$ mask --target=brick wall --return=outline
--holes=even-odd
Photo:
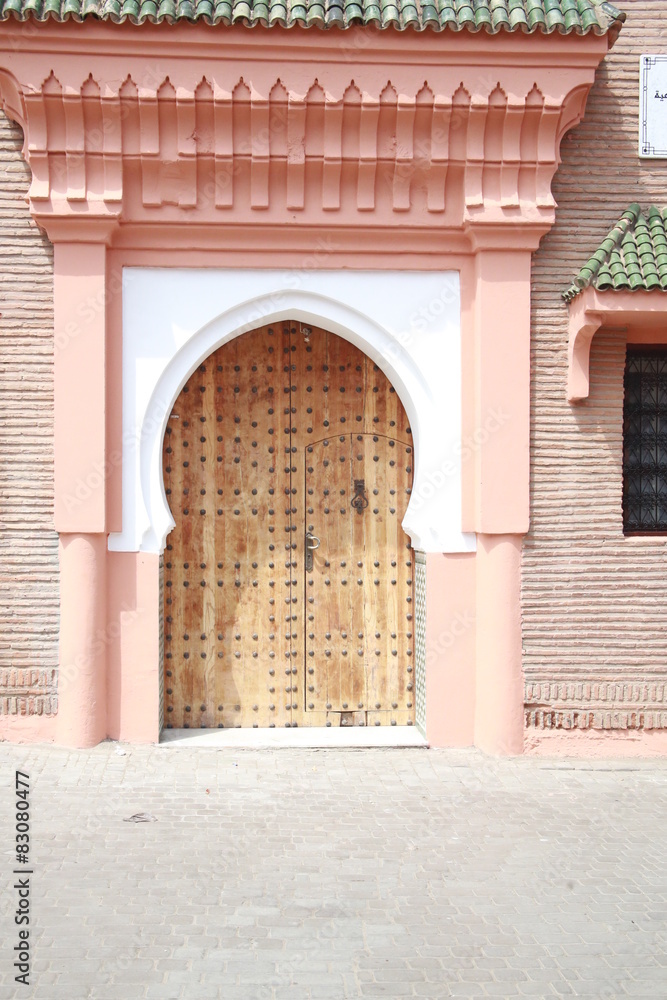
[[[57,536],[52,527],[53,485],[52,427],[53,415],[53,293],[51,245],[29,217],[26,195],[31,176],[21,156],[22,131],[0,113],[0,713],[51,713],[56,711],[56,672],[58,653],[58,563]]]
[[[544,240],[533,262],[531,529],[524,546],[522,593],[527,727],[667,728],[667,542],[659,538],[625,539],[622,532],[622,410],[625,345],[622,334],[598,333],[592,344],[590,398],[573,407],[566,400],[568,310],[559,295],[630,202],[667,204],[667,161],[640,161],[637,155],[639,100],[639,54],[667,52],[667,21],[662,1],[626,0],[627,22],[614,48],[600,67],[583,122],[565,138],[554,191],[558,205],[556,226]]]

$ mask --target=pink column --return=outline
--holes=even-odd
[[[55,327],[54,360],[55,382],[54,430],[55,440],[55,521],[58,532],[103,532],[106,528],[106,249],[104,243],[55,242],[54,247],[54,293]]]
[[[530,276],[532,237],[514,236],[515,247],[507,233],[476,233],[474,332],[475,355],[474,428],[468,428],[470,461],[474,461],[474,511],[467,512],[477,534],[476,577],[476,667],[474,743],[482,749],[495,754],[517,754],[523,752],[523,684],[521,618],[521,557],[523,536],[529,527],[530,364]]]
[[[78,747],[93,747],[106,737],[106,660],[108,643],[106,621],[106,536],[102,534],[61,534],[59,547],[61,599],[60,647],[58,691],[57,742],[63,745]]]
[[[468,746],[474,743],[476,628],[476,594],[475,589],[476,557],[474,553],[458,554],[428,554],[427,559],[426,586],[426,660],[425,664],[426,700],[426,736],[432,747]]]
[[[475,463],[475,531],[487,533],[526,533],[529,521],[530,369],[530,296],[531,254],[529,249],[513,250],[506,248],[478,250],[475,260],[476,293],[475,298],[475,425],[467,430],[470,437],[468,451]]]
[[[54,242],[55,372],[55,409],[54,432],[55,471],[55,526],[60,535],[61,622],[58,694],[57,738],[61,744],[82,747],[92,746],[107,736],[106,699],[107,626],[106,617],[106,490],[108,473],[106,462],[106,246],[109,224],[86,220],[75,224],[61,223],[62,232],[48,232]],[[84,242],[86,236],[96,242]]]
[[[160,642],[161,593],[160,588],[160,557],[154,553],[110,552],[107,557],[107,616],[109,637],[107,667],[107,734],[110,738],[135,743],[158,742],[161,725],[160,686],[163,658]]]
[[[477,619],[476,650],[475,745],[489,753],[500,754],[520,754],[523,749],[523,688],[520,592],[522,535],[488,535],[480,534],[477,541],[476,571]]]

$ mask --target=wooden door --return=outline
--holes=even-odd
[[[306,446],[306,492],[312,504],[308,527],[320,543],[313,553],[312,570],[306,564],[306,594],[313,598],[311,622],[307,631],[307,711],[327,711],[327,720],[339,724],[407,724],[413,722],[412,630],[413,557],[400,523],[407,507],[412,451],[410,443],[380,434],[355,433],[340,435]]]
[[[169,418],[164,447],[164,482],[176,526],[168,538],[165,554],[165,724],[171,728],[411,724],[414,718],[413,675],[413,556],[401,525],[411,490],[413,458],[410,428],[399,398],[381,371],[359,349],[331,333],[283,322],[247,333],[218,349],[188,380]],[[311,569],[306,569],[306,532],[320,538]]]

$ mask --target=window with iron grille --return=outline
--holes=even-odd
[[[667,532],[667,348],[638,348],[628,347],[624,381],[623,474],[623,523],[625,532],[646,534]]]

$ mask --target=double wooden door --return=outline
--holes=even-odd
[[[413,449],[411,433],[403,405],[381,370],[355,346],[333,334],[295,322],[281,322],[240,336],[216,350],[187,381],[170,415],[164,442],[164,484],[176,526],[169,535],[164,556],[165,726],[175,728],[413,724],[414,717],[414,558],[401,524],[412,485]]]

